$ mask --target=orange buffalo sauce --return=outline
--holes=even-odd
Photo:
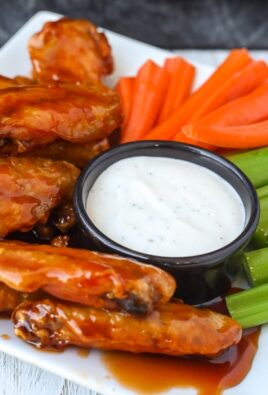
[[[142,354],[133,354],[121,352],[107,352],[103,354],[102,359],[111,375],[122,385],[141,394],[155,394],[170,390],[175,387],[192,388],[196,389],[198,395],[220,395],[223,390],[234,386],[238,384],[245,378],[251,367],[255,355],[257,351],[260,328],[254,328],[249,330],[244,331],[241,341],[236,345],[231,347],[221,355],[213,359],[172,357],[156,355]],[[216,301],[215,305],[210,305],[210,308],[222,312],[225,310],[223,302]]]

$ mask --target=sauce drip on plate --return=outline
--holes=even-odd
[[[170,390],[175,387],[184,388],[192,388],[196,389],[198,395],[220,395],[223,390],[234,386],[238,384],[245,378],[251,367],[255,355],[257,351],[260,328],[254,328],[244,332],[241,340],[238,345],[231,347],[220,356],[212,359],[195,358],[183,358],[144,354],[140,355],[120,352],[108,352],[103,354],[102,359],[111,375],[122,385],[141,394],[155,394]],[[214,305],[209,307],[220,312],[224,312],[224,304],[217,301]]]
[[[90,350],[88,349],[80,348],[78,351],[78,355],[82,358],[87,358],[89,355],[90,354]]]
[[[6,334],[2,334],[1,336],[0,334],[0,338],[4,340],[9,340],[10,338],[10,336]]]

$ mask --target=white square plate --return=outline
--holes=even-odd
[[[95,350],[91,351],[87,357],[81,357],[76,348],[71,348],[60,354],[54,353],[41,352],[26,344],[14,336],[12,326],[9,320],[1,319],[0,324],[0,335],[8,335],[11,339],[5,340],[5,336],[0,337],[0,350],[39,367],[64,377],[77,383],[106,395],[134,395],[135,391],[126,388],[114,379],[103,363],[101,357],[102,353]],[[33,16],[0,50],[0,74],[12,77],[16,75],[29,75],[31,68],[27,48],[27,42],[31,35],[40,29],[45,22],[58,19],[60,15],[43,11]],[[114,85],[120,75],[134,75],[139,66],[149,58],[160,64],[171,53],[125,37],[110,31],[106,31],[111,44],[115,61],[115,72],[106,80],[110,85]],[[259,343],[259,349],[255,358],[251,371],[241,384],[224,392],[227,395],[243,395],[264,394],[267,388],[268,344],[268,327],[263,327]],[[195,84],[199,85],[211,73],[212,68],[195,62],[197,69],[197,76]],[[173,388],[166,392],[160,393],[167,395],[181,395],[196,394],[195,389],[185,389]]]

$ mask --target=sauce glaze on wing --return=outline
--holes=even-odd
[[[20,155],[24,156],[39,157],[51,159],[56,160],[64,160],[76,166],[81,169],[86,166],[87,163],[96,156],[109,148],[109,143],[107,138],[102,139],[88,143],[82,143],[72,144],[71,142],[60,139],[50,144],[43,146],[34,148],[29,152],[25,152]],[[0,147],[0,156],[2,152]]]
[[[33,78],[42,82],[58,81],[71,82],[79,82],[84,83],[93,80],[97,80],[113,71],[113,61],[111,53],[111,48],[104,33],[99,32],[94,24],[84,19],[75,19],[63,18],[55,22],[49,22],[44,25],[41,31],[33,35],[30,40],[28,46],[33,68]]]
[[[11,152],[2,152],[5,153],[24,152],[38,146],[51,143],[60,138],[75,143],[87,143],[104,138],[120,126],[122,118],[118,95],[112,90],[99,83],[93,83],[81,86],[52,83],[48,85],[32,85],[8,88],[0,90],[0,138],[7,139],[12,147]],[[14,145],[18,147],[16,151]]]
[[[44,291],[39,291],[35,293],[25,293],[14,290],[8,287],[4,284],[0,282],[0,314],[2,314],[6,315],[6,313],[10,313],[21,303],[27,300],[38,300],[38,299],[47,297],[47,296]]]
[[[21,86],[35,84],[35,81],[32,80],[26,77],[21,76],[17,76],[13,78],[11,78],[0,75],[0,89],[4,89],[12,87],[16,87]]]
[[[79,174],[79,170],[71,164],[61,161],[55,161],[39,158],[29,158],[5,157],[0,159],[0,178],[1,182],[0,197],[0,237],[4,237],[10,233],[18,230],[23,231],[32,229],[36,224],[46,222],[52,209],[67,200],[71,200],[74,183]]]
[[[16,335],[20,337],[25,341],[41,348],[52,348],[61,349],[68,345],[75,345],[83,347],[91,347],[108,350],[120,350],[138,353],[158,353],[176,356],[189,355],[215,356],[230,346],[239,342],[242,334],[241,326],[229,317],[209,310],[198,309],[192,306],[186,305],[179,301],[174,301],[161,306],[150,314],[144,317],[129,314],[125,312],[101,310],[69,303],[46,299],[40,301],[26,302],[18,306],[13,315],[13,319]]]
[[[53,247],[54,246],[28,244],[24,243],[2,241],[0,245],[0,281],[10,287],[21,292],[34,292],[41,289],[54,296],[63,299],[100,308],[116,309],[120,308],[135,313],[146,313],[153,310],[155,306],[169,301],[175,291],[176,283],[172,276],[157,267],[139,263],[129,259],[117,256],[99,253],[81,249]]]

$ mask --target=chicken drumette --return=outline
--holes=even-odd
[[[75,19],[63,18],[55,22],[49,22],[44,25],[41,31],[33,35],[30,40],[28,46],[33,68],[33,78],[39,81],[44,82],[57,81],[85,83],[92,80],[97,80],[113,71],[113,60],[111,54],[111,48],[104,33],[98,31],[97,27],[92,23],[83,19]]]
[[[4,237],[10,233],[16,231],[27,231],[32,229],[35,225],[46,223],[50,214],[51,210],[71,200],[74,185],[75,181],[79,174],[79,170],[69,163],[62,161],[55,161],[39,158],[30,158],[4,157],[0,159],[0,178],[1,182],[0,195],[0,237]]]
[[[192,306],[186,305],[179,301],[174,301],[161,306],[156,310],[145,317],[131,315],[125,312],[101,310],[53,300],[44,299],[40,301],[27,301],[18,306],[13,315],[13,319],[16,335],[20,337],[25,341],[41,348],[52,348],[61,349],[69,345],[75,345],[83,347],[90,347],[108,350],[120,350],[138,353],[158,353],[176,356],[183,355],[191,355],[214,356],[230,346],[239,342],[242,333],[240,325],[229,317],[209,310],[198,309]]]
[[[59,139],[52,143],[42,146],[34,148],[29,152],[27,151],[18,155],[22,156],[41,157],[56,160],[64,160],[76,166],[81,169],[86,166],[89,161],[96,156],[109,148],[109,143],[107,137],[94,142],[73,144],[73,143]],[[0,156],[1,154],[1,147],[0,149]]]
[[[155,267],[138,263],[129,259],[80,249],[47,246],[13,242],[0,242],[0,282],[15,290],[26,293],[31,293],[41,289],[54,296],[63,299],[99,308],[107,308],[112,309],[121,308],[131,312],[146,313],[153,310],[155,306],[167,302],[172,296],[175,290],[175,281],[169,274]]]
[[[1,152],[4,154],[24,152],[30,150],[34,147],[50,143],[60,138],[75,143],[89,143],[105,137],[117,128],[121,122],[121,113],[117,94],[113,91],[99,83],[95,83],[88,86],[81,86],[54,83],[47,85],[31,85],[14,87],[0,90],[0,126]]]

